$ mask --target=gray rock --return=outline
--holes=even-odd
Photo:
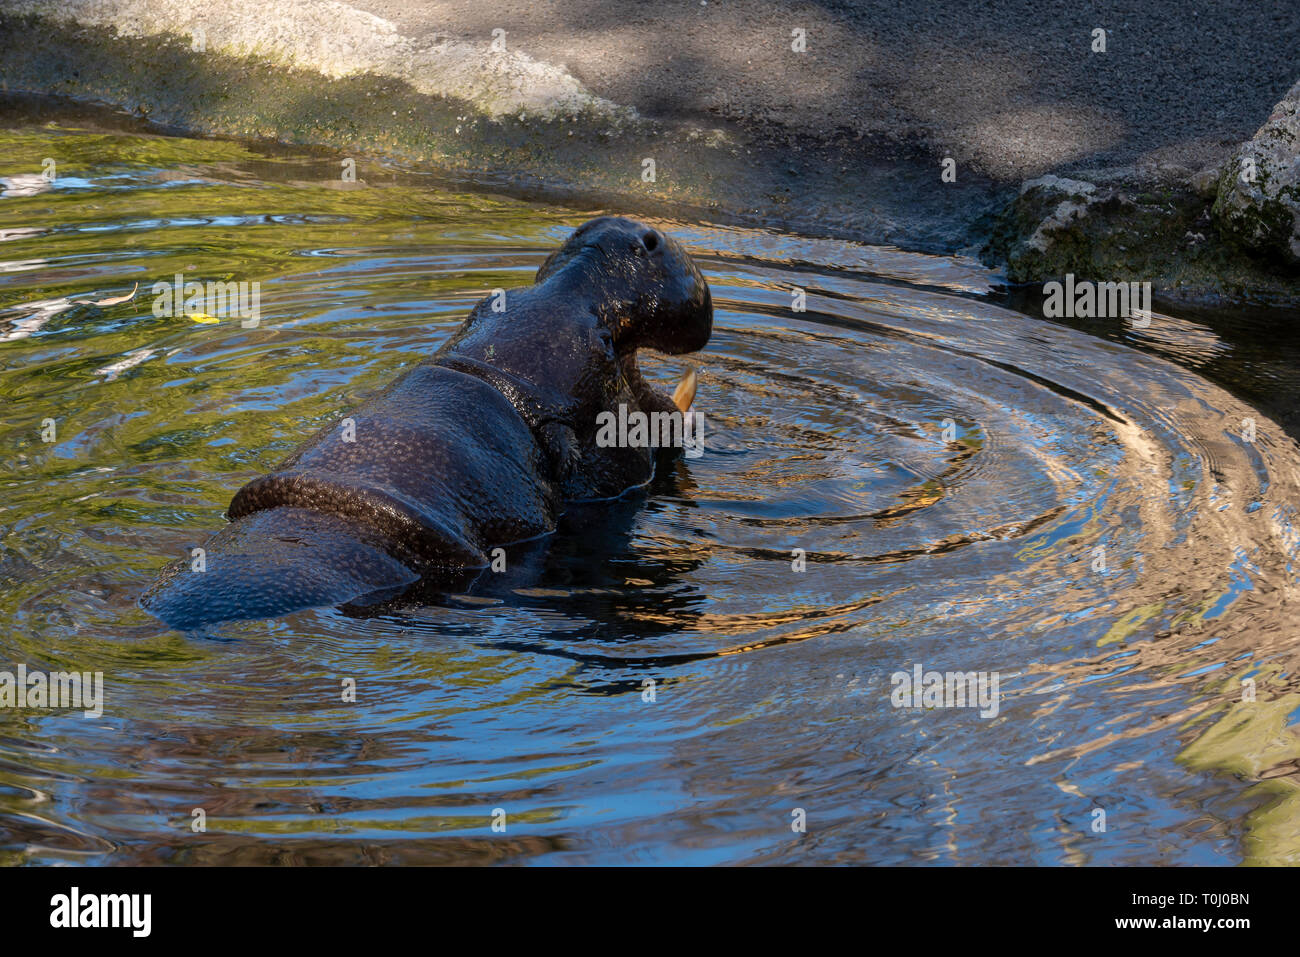
[[[1038,253],[1046,253],[1053,241],[1055,235],[1068,229],[1071,224],[1085,215],[1088,207],[1097,197],[1097,187],[1094,183],[1049,175],[1023,182],[1020,191],[1021,200],[1029,196],[1033,203],[1038,204],[1040,220],[1037,226],[1024,242],[1025,246]]]
[[[1293,265],[1300,265],[1300,83],[1297,83],[1274,108],[1269,118],[1252,139],[1244,143],[1225,167],[1220,177],[1213,212],[1223,232],[1252,251],[1275,254]]]
[[[1192,175],[1189,180],[1190,187],[1197,195],[1209,200],[1217,198],[1219,182],[1222,177],[1224,167],[1222,163],[1213,163],[1204,167]]]

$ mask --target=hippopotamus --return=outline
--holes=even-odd
[[[456,588],[491,566],[502,548],[550,535],[567,503],[615,499],[651,480],[658,462],[675,450],[601,440],[598,424],[617,412],[694,416],[695,374],[689,371],[671,396],[645,381],[637,365],[638,349],[681,355],[705,348],[712,331],[712,302],[708,284],[680,244],[659,230],[626,218],[601,216],[582,225],[539,268],[533,286],[482,299],[442,347],[340,421],[321,430],[273,471],[239,488],[227,509],[228,524],[192,555],[167,567],[140,600],[143,607],[172,627],[187,630],[230,620],[273,617],[312,607],[364,605],[402,595],[415,583],[444,582]]]

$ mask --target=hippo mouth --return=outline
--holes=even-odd
[[[691,408],[696,393],[697,375],[693,368],[688,369],[671,394],[655,386],[645,379],[636,361],[636,350],[624,355],[621,363],[624,377],[641,410],[647,412],[679,412],[686,415]]]

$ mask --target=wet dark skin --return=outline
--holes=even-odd
[[[707,345],[713,321],[708,285],[681,246],[658,230],[624,218],[602,217],[585,223],[543,264],[532,287],[484,299],[438,352],[341,420],[318,433],[270,474],[238,490],[227,509],[231,522],[204,545],[202,572],[189,559],[170,565],[140,600],[143,607],[173,627],[188,630],[223,621],[276,616],[305,608],[389,599],[417,583],[445,579],[449,587],[461,586],[489,564],[492,549],[550,534],[566,502],[614,498],[651,480],[656,462],[655,449],[597,446],[598,415],[606,411],[674,412],[689,405],[695,388],[692,374],[672,397],[643,380],[635,360],[641,347],[671,354],[694,352]]]

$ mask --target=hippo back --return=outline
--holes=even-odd
[[[530,430],[504,395],[480,378],[429,363],[418,366],[353,413],[351,429],[344,422],[325,429],[270,474],[248,483],[233,496],[228,515],[233,520],[260,510],[288,506],[333,514],[369,526],[390,542],[427,563],[474,568],[487,564],[486,548],[535,537],[553,529],[558,498],[547,477],[544,457]]]

